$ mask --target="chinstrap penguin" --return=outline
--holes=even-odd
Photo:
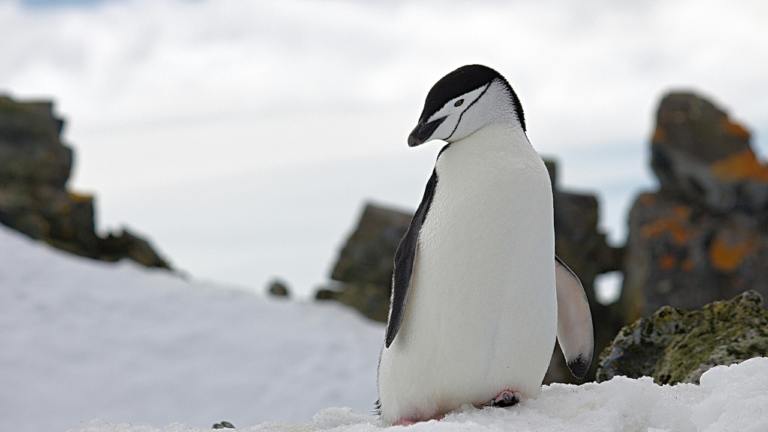
[[[573,375],[583,377],[593,357],[592,323],[587,299],[579,280],[555,254],[552,189],[545,165],[528,140],[521,102],[507,81],[497,71],[481,65],[468,65],[455,70],[438,81],[428,93],[421,116],[407,143],[411,148],[436,139],[448,142],[439,154],[421,202],[396,253],[389,320],[378,367],[379,410],[383,424],[405,424],[437,418],[465,404],[480,406],[509,406],[539,394],[557,337]]]

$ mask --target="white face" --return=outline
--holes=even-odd
[[[409,138],[409,146],[415,146],[437,139],[454,142],[462,139],[489,123],[500,121],[517,123],[509,93],[501,83],[495,80],[490,83],[452,99],[427,119],[426,123],[419,123]]]
[[[439,139],[447,141],[452,139],[465,114],[487,90],[490,84],[484,86],[464,94],[447,102],[441,109],[436,112],[428,119],[428,123],[444,118],[442,122],[427,140]]]

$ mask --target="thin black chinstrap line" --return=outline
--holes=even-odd
[[[458,120],[456,125],[451,133],[445,140],[450,139],[457,129],[464,114],[481,98],[487,91],[490,87],[493,82],[493,79],[491,82],[486,85],[486,87],[480,95],[471,103],[469,105],[460,115],[459,120]]]

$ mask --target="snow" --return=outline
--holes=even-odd
[[[383,325],[370,322],[352,310],[335,303],[309,304],[261,297],[249,291],[220,288],[191,283],[162,270],[149,270],[128,261],[112,264],[71,256],[15,233],[0,225],[0,431],[64,431],[96,416],[108,422],[152,425],[158,427],[180,421],[192,427],[208,427],[224,419],[238,425],[257,424],[265,421],[306,422],[321,409],[334,405],[349,406],[359,411],[370,411],[376,399],[376,368],[384,331]]]
[[[306,304],[260,297],[250,292],[189,282],[163,271],[148,270],[127,262],[108,264],[69,256],[0,227],[0,431],[141,432],[191,432],[209,430],[212,424],[226,419],[245,431],[371,431],[384,429],[369,412],[376,397],[376,366],[384,326],[367,321],[354,312],[333,303]],[[732,366],[715,368],[703,374],[700,385],[657,386],[649,377],[636,380],[620,377],[598,384],[544,386],[541,396],[507,409],[477,409],[467,405],[439,420],[409,426],[411,431],[676,431],[768,431],[768,358],[757,358]]]
[[[598,384],[592,383],[579,386],[558,384],[544,387],[541,397],[525,401],[515,407],[505,409],[493,408],[478,409],[466,406],[438,421],[426,422],[407,427],[412,431],[564,431],[575,432],[614,431],[677,432],[693,431],[708,432],[733,431],[763,432],[768,430],[768,358],[755,358],[737,365],[716,367],[703,375],[701,386],[690,384],[657,386],[650,378],[632,379],[617,377],[610,381]],[[328,408],[318,413],[307,424],[290,424],[271,422],[239,429],[245,431],[344,431],[355,432],[378,431],[383,429],[372,415],[355,412],[349,408]],[[179,423],[160,429],[132,426],[128,424],[108,424],[96,419],[71,432],[165,432],[198,431]],[[388,429],[395,431],[404,430],[397,426]]]

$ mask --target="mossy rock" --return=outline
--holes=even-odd
[[[768,313],[762,308],[762,298],[756,291],[747,291],[730,300],[712,302],[699,311],[687,311],[665,306],[652,315],[622,328],[612,343],[602,352],[597,377],[598,383],[619,375],[635,378],[651,376],[657,384],[698,383],[701,376],[706,370],[718,365],[730,365],[753,357],[768,356]]]

